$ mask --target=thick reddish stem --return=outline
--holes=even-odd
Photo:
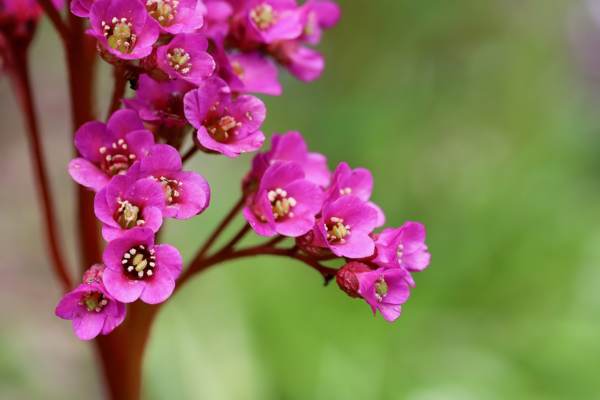
[[[72,283],[67,271],[58,237],[58,226],[55,216],[55,207],[53,202],[41,144],[38,124],[32,96],[31,85],[28,68],[27,46],[17,46],[11,49],[15,62],[11,69],[15,76],[14,80],[23,111],[26,118],[28,136],[34,171],[41,200],[44,227],[54,270],[66,293],[72,288]]]
[[[60,14],[56,8],[50,0],[37,0],[41,7],[42,7],[61,37],[62,41],[65,43],[67,43],[69,39],[69,29],[63,20]]]

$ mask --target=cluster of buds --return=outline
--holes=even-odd
[[[126,108],[115,111],[106,123],[90,121],[77,130],[74,143],[81,156],[69,163],[69,173],[76,182],[95,192],[94,213],[103,224],[102,235],[107,242],[102,265],[93,266],[84,276],[84,282],[61,301],[55,313],[62,318],[71,319],[77,336],[86,340],[111,331],[123,321],[127,304],[138,300],[155,305],[170,298],[182,269],[182,259],[176,247],[154,242],[165,218],[188,219],[205,212],[211,198],[208,182],[196,172],[184,170],[179,150],[184,132],[194,129],[194,146],[205,152],[233,157],[260,149],[266,137],[260,129],[267,113],[263,101],[247,93],[281,94],[275,62],[280,64],[301,80],[311,81],[320,75],[324,63],[319,53],[305,46],[319,43],[323,29],[336,25],[340,15],[339,7],[331,1],[310,0],[299,7],[294,0],[134,0],[72,0],[71,11],[78,16],[89,18],[91,28],[86,32],[97,39],[100,54],[107,61],[136,74],[137,98],[121,100]],[[370,200],[373,184],[371,173],[365,169],[352,169],[343,162],[331,173],[324,155],[309,152],[304,138],[297,132],[271,136],[271,149],[256,155],[242,185],[244,200],[243,216],[257,235],[295,237],[297,251],[312,262],[340,259],[346,264],[336,273],[339,287],[352,297],[363,298],[390,322],[398,317],[414,283],[411,273],[427,268],[429,261],[423,225],[409,221],[398,229],[373,230],[386,224],[383,210]]]

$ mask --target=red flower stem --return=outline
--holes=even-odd
[[[195,143],[194,142],[194,146],[185,153],[182,157],[182,163],[184,163],[189,159],[196,153],[198,149]]]
[[[95,58],[95,39],[88,37],[84,34],[84,19],[78,17],[69,12],[70,37],[66,47],[72,116],[73,136],[77,129],[85,123],[94,120],[92,109],[93,87],[93,70]],[[81,272],[85,271],[92,265],[102,261],[100,243],[99,224],[94,214],[94,201],[95,193],[77,184],[78,208],[77,217],[79,248],[80,252]]]
[[[217,228],[195,257],[191,264],[196,263],[203,259],[205,255],[224,230],[231,222],[244,205],[244,197],[242,196],[222,222]]]
[[[115,66],[114,71],[114,86],[113,93],[107,115],[106,120],[108,120],[112,114],[120,108],[122,104],[120,100],[123,98],[125,93],[127,80],[125,77],[125,70],[123,67]]]
[[[54,27],[58,32],[60,36],[62,41],[66,44],[69,40],[69,29],[63,20],[59,12],[50,0],[37,0],[39,4],[43,9],[51,21]]]
[[[18,46],[12,49],[15,62],[12,69],[14,74],[17,91],[26,120],[28,137],[33,164],[33,168],[39,192],[41,196],[45,233],[48,243],[54,271],[61,283],[66,293],[72,288],[72,283],[67,271],[63,253],[60,246],[58,236],[58,226],[55,216],[55,208],[50,191],[50,186],[46,171],[46,165],[43,154],[35,108],[33,102],[27,52],[27,47]]]

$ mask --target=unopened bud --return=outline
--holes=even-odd
[[[105,266],[101,264],[96,264],[89,268],[83,275],[83,282],[87,284],[90,284],[95,281],[98,283],[101,283],[104,270],[105,270]]]
[[[362,297],[358,294],[359,286],[359,282],[358,278],[356,274],[368,272],[373,271],[367,265],[356,261],[351,261],[340,269],[337,274],[336,279],[339,286],[343,291],[347,293],[350,297],[355,298]]]

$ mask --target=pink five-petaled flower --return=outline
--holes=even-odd
[[[163,212],[163,218],[187,219],[201,213],[208,207],[210,200],[210,189],[206,180],[200,175],[192,171],[182,171],[182,162],[178,151],[171,146],[164,144],[158,144],[150,149],[147,156],[132,166],[127,175],[137,180],[146,178],[150,178],[160,183],[163,189],[165,205]]]
[[[302,8],[306,10],[307,15],[305,24],[302,35],[300,39],[305,42],[311,45],[317,45],[321,39],[323,29],[331,29],[337,24],[341,16],[341,10],[338,4],[332,1],[327,0],[323,1],[315,0],[303,4]]]
[[[77,183],[97,191],[106,185],[112,176],[125,174],[133,163],[145,156],[146,152],[154,145],[154,138],[151,132],[144,130],[144,124],[135,111],[129,110],[118,110],[111,116],[106,125],[98,121],[89,122],[80,127],[75,135],[75,146],[83,158],[76,158],[69,163],[69,172],[71,176]]]
[[[156,23],[161,33],[165,34],[167,33],[174,34],[194,32],[203,26],[203,14],[206,10],[206,8],[201,0],[141,0],[145,3],[148,14]]]
[[[245,32],[249,40],[256,41],[262,43],[271,43],[277,40],[294,39],[301,35],[303,28],[303,16],[301,11],[294,0],[251,0],[247,7],[247,16]]]
[[[170,43],[157,49],[157,60],[159,68],[168,74],[173,79],[183,79],[195,85],[198,85],[212,74],[215,68],[215,61],[206,51],[208,47],[208,41],[202,34],[181,34],[176,36]]]
[[[95,214],[103,223],[102,234],[105,240],[109,242],[119,237],[128,230],[138,226],[149,228],[156,233],[162,224],[162,212],[165,206],[165,200],[162,186],[154,179],[142,179],[137,181],[131,177],[119,175],[114,177],[108,184],[96,194],[94,205]]]
[[[332,203],[326,203],[322,212],[322,216],[313,229],[314,235],[312,245],[330,249],[337,257],[362,258],[373,256],[375,248],[374,243],[369,234],[374,229],[377,219],[377,212],[371,207],[365,204],[356,196],[349,195],[340,198]]]
[[[259,129],[266,117],[266,107],[261,100],[253,96],[243,95],[232,101],[230,89],[222,79],[214,77],[203,82],[199,88],[188,93],[184,99],[184,113],[190,124],[198,130],[197,137],[200,143],[204,148],[221,153],[229,157],[236,157],[245,152],[255,151],[261,146],[265,139],[264,135]]]
[[[375,257],[367,260],[377,266],[389,269],[393,268],[400,269],[404,269],[407,273],[405,278],[412,287],[416,286],[410,272],[420,272],[429,266],[431,257],[426,244],[425,246],[426,232],[425,228],[421,223],[408,221],[398,229],[388,228],[379,233],[370,234],[375,242],[376,250]]]
[[[175,286],[175,280],[179,277],[182,267],[182,260],[180,254],[176,248],[166,244],[154,245],[154,232],[148,228],[136,227],[109,243],[104,252],[103,259],[107,267],[104,273],[104,283],[109,293],[116,299],[125,303],[129,303],[139,299],[149,304],[161,303],[171,296]]]
[[[314,183],[322,188],[326,188],[329,184],[331,180],[331,173],[327,165],[327,158],[323,155],[319,153],[309,153],[307,144],[302,136],[299,132],[289,132],[281,136],[275,132],[271,138],[271,146],[270,150],[256,155],[252,162],[252,170],[245,179],[244,187],[252,186],[261,179],[264,173],[269,166],[279,160],[284,161],[292,161],[301,165],[305,175],[305,179]]]
[[[332,202],[341,197],[352,194],[360,198],[361,201],[375,209],[378,215],[377,223],[375,227],[382,227],[385,223],[385,215],[379,206],[369,200],[371,196],[373,187],[373,177],[369,170],[362,168],[351,170],[347,163],[341,162],[334,172],[331,185],[325,194],[325,202]]]
[[[86,273],[84,276],[84,283],[66,295],[59,303],[54,314],[63,319],[72,320],[73,329],[76,335],[82,340],[90,340],[94,338],[99,334],[105,335],[110,333],[124,320],[126,312],[125,304],[116,300],[106,289],[102,281],[102,273],[100,270],[105,267],[98,264],[92,267],[93,271],[94,278],[89,278],[90,274]]]
[[[118,58],[128,60],[140,59],[147,56],[152,52],[152,48],[159,36],[159,28],[152,18],[148,14],[146,8],[141,0],[97,0],[90,8],[89,16],[91,28],[85,32],[96,38],[105,49]]]
[[[358,273],[356,274],[359,284],[358,294],[370,305],[374,313],[378,309],[387,321],[392,322],[400,316],[401,312],[401,304],[407,300],[410,294],[410,290],[405,278],[406,271],[399,269],[387,269],[381,268],[374,271]]]
[[[297,237],[306,233],[312,229],[315,223],[315,216],[322,208],[322,191],[318,186],[304,178],[304,172],[298,163],[278,161],[269,167],[262,178],[258,192],[250,195],[246,206],[243,211],[244,216],[256,233],[262,236],[272,236],[278,233],[286,236]]]
[[[325,66],[325,62],[322,54],[315,50],[301,45],[300,40],[281,40],[268,45],[267,51],[273,58],[293,75],[300,80],[304,82],[312,82],[321,76]]]
[[[159,125],[164,124],[167,128],[174,127],[180,128],[187,125],[183,112],[183,98],[186,93],[195,88],[193,85],[183,80],[172,80],[165,82],[158,82],[145,74],[140,76],[139,81],[139,88],[136,92],[137,98],[129,99],[122,99],[123,104],[128,108],[137,111],[141,119],[146,122],[155,125]]]

